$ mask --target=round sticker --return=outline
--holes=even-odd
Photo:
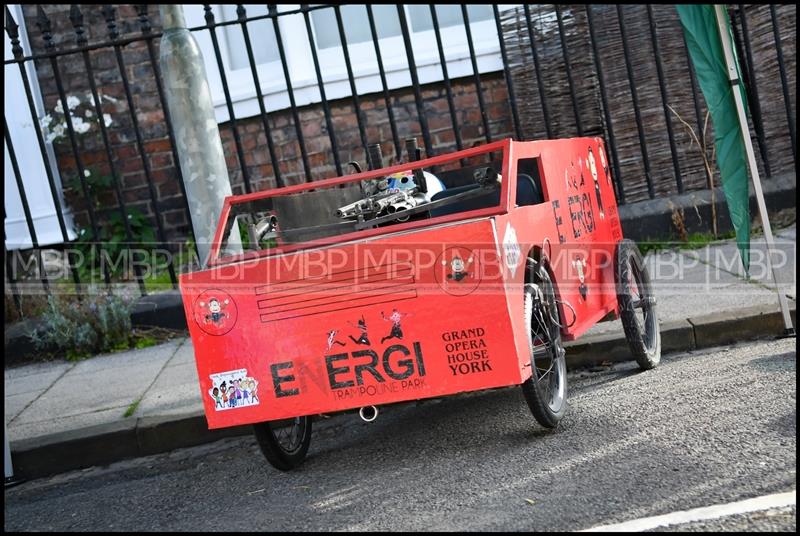
[[[230,331],[234,326],[237,320],[238,312],[235,302],[229,294],[223,291],[215,289],[205,290],[194,302],[194,320],[205,333],[216,336],[223,335]]]
[[[468,295],[476,289],[481,279],[481,272],[477,254],[465,247],[458,246],[445,249],[438,257],[435,273],[437,282],[448,294],[459,296]]]

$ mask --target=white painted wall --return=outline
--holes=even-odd
[[[58,222],[54,204],[31,116],[18,64],[5,65],[4,96],[4,113],[17,160],[26,196],[30,209],[39,246],[63,243],[63,237]],[[4,138],[4,194],[6,215],[5,222],[6,248],[10,250],[30,248],[32,244],[12,166],[7,145]],[[32,62],[27,62],[27,72],[39,118],[43,115],[43,104]],[[20,5],[10,5],[9,9],[20,28],[20,42],[27,55],[30,51]],[[66,208],[64,216],[70,240],[76,238],[71,215]],[[52,165],[59,202],[64,206],[61,184],[56,165]],[[4,31],[4,59],[13,59],[10,40]],[[51,147],[48,143],[48,155],[52,163],[56,161]]]

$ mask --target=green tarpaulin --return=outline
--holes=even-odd
[[[749,272],[750,223],[747,161],[746,152],[727,68],[714,6],[710,5],[679,5],[677,8],[697,77],[710,112],[715,132],[716,158],[730,215],[735,231],[745,271]],[[723,38],[728,39],[735,54],[727,16],[725,22],[727,31]],[[746,110],[746,99],[740,83],[739,87]],[[736,59],[737,73],[740,68]]]

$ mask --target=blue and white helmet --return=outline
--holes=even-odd
[[[406,190],[410,190],[418,187],[414,178],[413,171],[408,171],[400,172],[387,176],[387,185],[390,192]],[[434,175],[426,171],[422,171],[426,180],[427,192],[425,195],[428,201],[434,195],[439,192],[445,190],[443,183]]]

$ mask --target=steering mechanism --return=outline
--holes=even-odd
[[[270,213],[270,215],[260,220],[254,224],[250,224],[247,226],[249,238],[251,244],[259,244],[260,241],[265,238],[274,238],[277,234],[278,220],[276,215]]]
[[[355,219],[360,223],[382,217],[388,217],[392,221],[408,221],[412,214],[411,210],[422,205],[430,203],[432,196],[444,189],[443,183],[434,175],[419,168],[397,173],[378,179],[362,181],[361,187],[364,198],[340,207],[334,213],[340,219]],[[409,163],[420,159],[420,151],[415,138],[405,140]],[[368,151],[371,169],[379,169],[382,163],[379,145],[371,145]],[[360,166],[355,162],[351,162],[352,167],[360,173]]]
[[[476,169],[473,174],[475,182],[482,187],[487,187],[498,184],[500,176],[494,168],[486,166],[488,167]]]

